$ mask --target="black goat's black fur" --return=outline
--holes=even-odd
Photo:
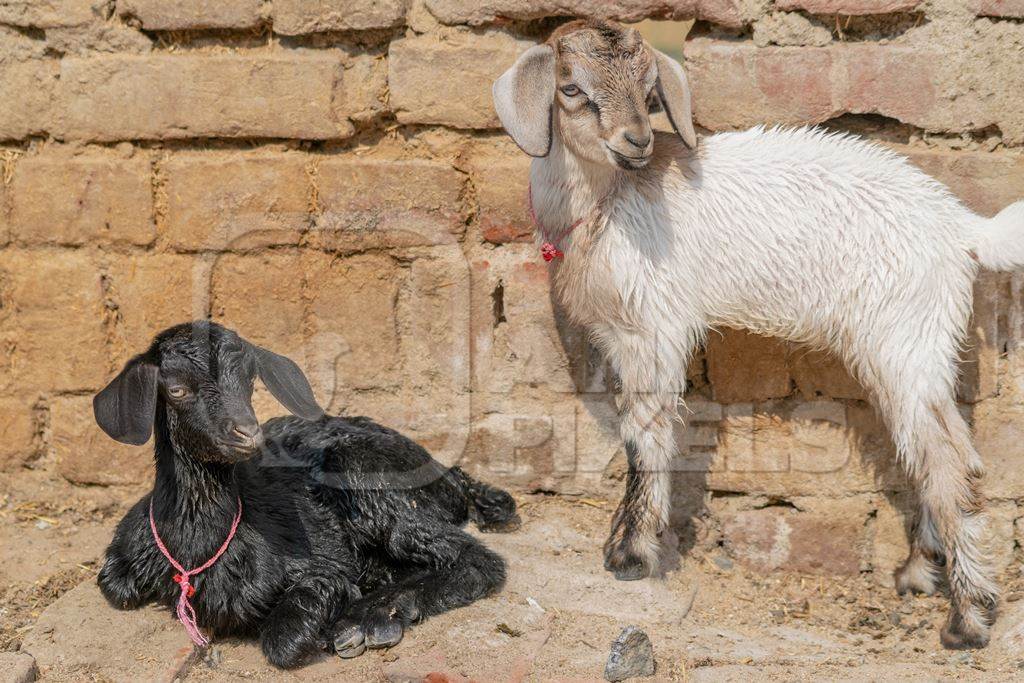
[[[509,529],[517,520],[514,501],[506,492],[475,481],[458,468],[446,469],[416,443],[364,417],[274,418],[264,423],[260,436],[251,407],[252,384],[257,374],[291,410],[307,414],[316,401],[296,365],[251,344],[217,324],[201,322],[182,324],[159,334],[147,352],[135,358],[96,400],[97,420],[108,433],[123,440],[147,438],[136,412],[148,410],[155,429],[156,476],[153,491],[135,504],[119,524],[97,581],[104,595],[116,608],[131,609],[152,601],[172,606],[180,594],[173,570],[154,543],[147,516],[151,499],[159,533],[171,554],[186,568],[197,567],[211,557],[224,540],[240,499],[243,510],[238,532],[219,561],[192,579],[198,625],[217,635],[259,636],[264,653],[277,667],[296,667],[326,650],[353,657],[368,647],[394,646],[410,623],[472,602],[499,590],[505,579],[504,560],[459,528],[471,518],[483,529]]]

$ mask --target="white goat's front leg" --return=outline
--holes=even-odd
[[[670,465],[675,452],[673,428],[679,397],[685,387],[684,369],[691,345],[680,349],[678,340],[660,344],[656,340],[633,337],[609,349],[620,378],[622,393],[620,399],[621,431],[628,462],[627,484],[624,496],[612,519],[610,535],[604,546],[605,567],[620,580],[642,579],[657,568],[660,545],[659,535],[668,525],[671,499]]]

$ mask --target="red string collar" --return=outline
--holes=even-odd
[[[585,222],[601,207],[608,195],[604,196],[588,214],[571,223],[560,235],[553,237],[554,241],[545,241],[541,247],[541,255],[546,262],[564,258],[564,253],[556,246],[555,242],[560,242],[566,238],[578,227]],[[538,218],[535,211],[532,198],[532,180],[528,185],[528,208],[532,224],[544,237],[548,237],[548,231]]]
[[[200,647],[206,647],[209,643],[208,639],[200,632],[196,622],[196,614],[189,600],[195,593],[195,589],[189,579],[214,565],[226,551],[237,530],[242,514],[242,505],[239,497],[238,502],[238,508],[227,537],[222,545],[212,557],[200,566],[191,570],[187,570],[170,554],[158,533],[153,512],[153,502],[151,497],[149,508],[149,522],[153,537],[157,546],[163,555],[177,572],[173,577],[173,581],[179,585],[181,591],[177,603],[177,615],[194,643]]]

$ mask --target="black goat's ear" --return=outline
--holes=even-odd
[[[133,445],[143,445],[152,435],[157,399],[158,367],[139,358],[135,358],[128,362],[120,374],[94,397],[93,404],[95,419],[104,432],[117,441]]]
[[[317,420],[325,413],[316,400],[309,382],[297,364],[288,358],[257,346],[253,346],[256,353],[258,373],[260,378],[274,397],[293,414],[308,420]]]

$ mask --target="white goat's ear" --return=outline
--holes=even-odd
[[[555,93],[555,58],[553,49],[545,43],[531,48],[522,54],[513,66],[495,81],[492,90],[495,109],[505,129],[520,148],[530,156],[541,157],[548,155],[551,144],[552,110]]]
[[[655,56],[658,74],[656,88],[659,99],[676,133],[690,149],[695,149],[697,141],[692,119],[691,96],[687,78],[684,71],[678,62],[661,52],[651,48]]]

